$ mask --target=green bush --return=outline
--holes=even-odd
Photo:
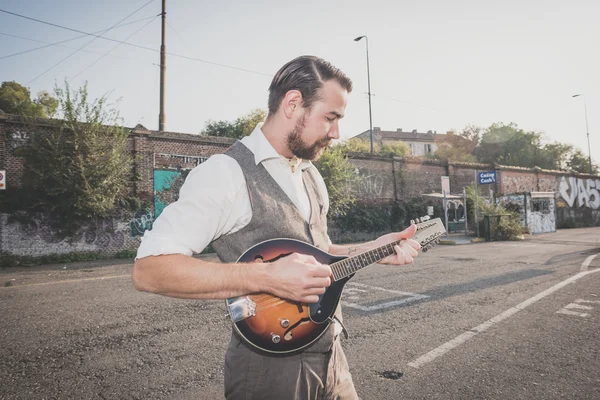
[[[513,210],[510,210],[500,205],[487,202],[483,196],[478,196],[478,205],[480,212],[481,219],[477,222],[479,226],[480,235],[484,237],[485,233],[484,216],[488,216],[508,214],[499,218],[499,223],[495,223],[495,218],[490,218],[490,229],[492,238],[496,240],[521,240],[524,229],[521,223],[518,213]],[[468,197],[467,202],[468,215],[469,221],[475,221],[475,190],[473,185],[466,187]]]

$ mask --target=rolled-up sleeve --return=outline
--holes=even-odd
[[[192,170],[180,190],[179,199],[165,208],[161,214],[154,222],[152,229],[145,232],[137,252],[136,259],[154,255],[178,254],[191,255],[202,251],[216,238],[230,230],[239,222],[236,217],[232,216],[233,204],[237,195],[244,184],[243,175],[239,166],[236,161],[226,155],[215,155]]]

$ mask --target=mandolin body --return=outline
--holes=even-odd
[[[319,298],[319,302],[309,304],[290,301],[265,293],[259,293],[227,299],[227,305],[229,309],[242,301],[254,303],[255,307],[254,314],[234,322],[234,329],[245,341],[259,351],[275,354],[290,354],[301,350],[309,346],[321,337],[327,329],[336,311],[345,283],[354,275],[333,282]],[[280,258],[296,253],[313,256],[320,263],[329,265],[346,258],[342,256],[335,256],[325,252],[312,245],[300,241],[289,239],[274,239],[257,244],[249,249],[238,259],[238,263],[272,262]]]

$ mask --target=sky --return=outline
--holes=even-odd
[[[266,108],[270,79],[283,64],[299,55],[311,54],[324,58],[343,70],[355,83],[341,126],[343,140],[369,129],[366,41],[354,42],[355,36],[368,35],[373,126],[384,130],[459,131],[469,124],[485,127],[497,122],[514,123],[524,130],[542,132],[548,140],[571,144],[588,153],[585,106],[587,110],[592,158],[600,163],[600,17],[600,0],[454,0],[376,0],[364,1],[346,0],[282,2],[266,0],[167,0],[166,44],[168,53],[166,76],[166,130],[198,134],[209,120],[233,120],[257,108]],[[92,98],[108,95],[111,101],[120,100],[119,109],[126,127],[141,124],[150,129],[158,129],[159,96],[160,0],[113,0],[93,1],[69,0],[0,0],[0,9],[88,33],[102,31],[120,24],[133,23],[109,30],[104,37],[149,48],[143,49],[88,36],[18,55],[9,55],[77,37],[81,34],[0,12],[0,81],[16,81],[28,87],[34,95],[67,82],[76,89],[86,81]],[[586,97],[571,98],[581,92]]]

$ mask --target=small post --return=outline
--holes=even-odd
[[[475,180],[474,178],[475,184],[475,216],[476,232],[478,238],[480,234],[479,230],[478,213],[478,173],[476,169],[475,172]]]
[[[463,195],[464,211],[465,235],[468,235],[468,219],[467,200],[467,196],[465,188],[463,188]]]
[[[443,190],[443,202],[444,212],[446,231],[446,238],[448,238],[448,233],[449,229],[448,224],[447,203],[446,194],[446,190]]]

